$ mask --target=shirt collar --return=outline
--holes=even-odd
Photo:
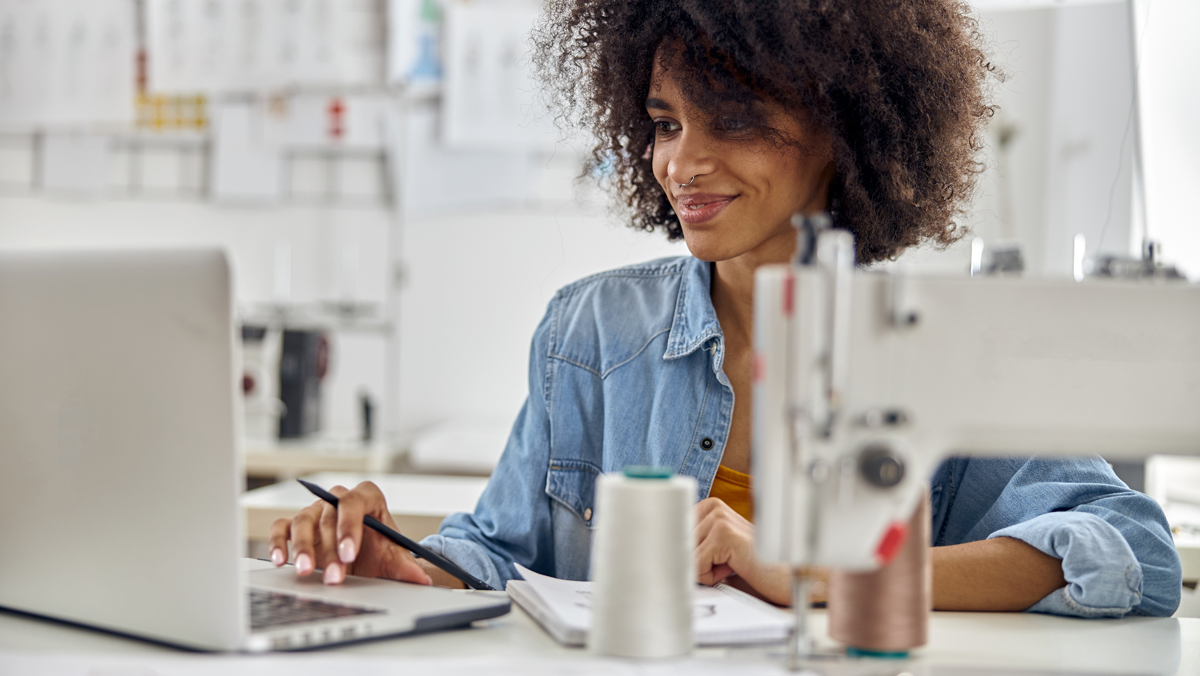
[[[710,339],[722,335],[711,299],[711,276],[712,264],[690,256],[684,268],[683,277],[678,294],[675,310],[664,359],[673,359],[687,355],[698,349]]]

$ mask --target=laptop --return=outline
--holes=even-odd
[[[243,479],[235,388],[237,363],[229,264],[220,251],[0,253],[0,525],[4,554],[0,559],[0,607],[191,649],[218,651],[290,650],[460,626],[507,613],[511,604],[502,594],[453,590],[350,576],[342,586],[324,586],[319,572],[301,580],[291,569],[244,558],[243,516],[238,505]]]

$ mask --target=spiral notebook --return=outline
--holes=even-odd
[[[697,586],[694,597],[695,611],[695,643],[703,646],[775,643],[786,640],[793,625],[792,614],[726,585],[719,584],[713,587]],[[591,582],[563,580],[535,573],[516,563],[516,568],[524,580],[510,580],[506,588],[508,595],[542,626],[557,642],[570,646],[585,644],[591,621]]]

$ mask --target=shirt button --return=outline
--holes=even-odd
[[[714,440],[706,436],[701,442],[701,448],[706,451],[712,449],[714,445]]]
[[[592,509],[590,508],[586,508],[583,514],[585,521],[590,521],[592,517]]]

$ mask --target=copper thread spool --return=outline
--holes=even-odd
[[[860,655],[888,657],[903,657],[911,650],[927,643],[929,618],[932,602],[932,577],[930,555],[930,508],[928,490],[923,496],[908,522],[908,535],[901,549],[889,564],[875,571],[860,573],[832,570],[829,579],[828,616],[830,637],[846,645],[849,652]]]

